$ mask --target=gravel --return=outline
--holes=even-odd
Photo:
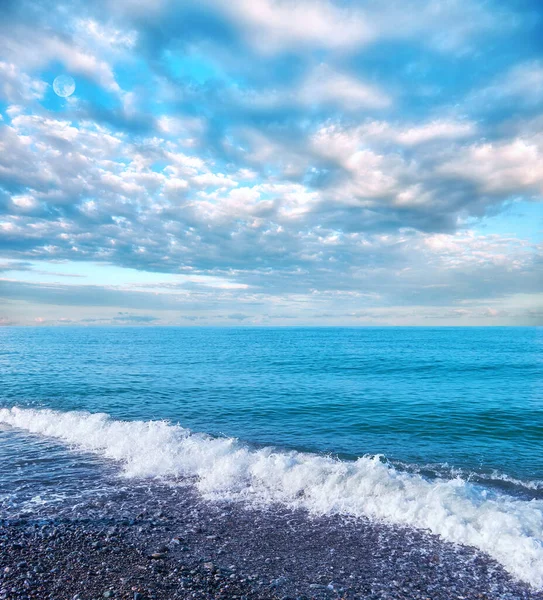
[[[474,549],[449,544],[426,532],[340,517],[312,517],[302,511],[289,510],[283,507],[249,508],[237,503],[211,503],[203,501],[187,487],[163,487],[157,485],[123,492],[75,506],[71,505],[10,516],[0,522],[0,600],[16,599],[97,600],[104,598],[137,600],[210,599],[272,599],[460,600],[543,600],[543,593],[515,580],[496,562]]]

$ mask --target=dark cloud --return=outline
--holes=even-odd
[[[235,313],[233,314],[227,315],[226,318],[230,320],[243,321],[252,317],[249,315],[239,313]]]
[[[23,300],[31,303],[64,306],[109,307],[120,307],[138,309],[177,310],[181,305],[185,307],[198,308],[198,303],[189,301],[187,304],[173,296],[163,295],[157,296],[143,292],[135,292],[99,286],[48,284],[38,284],[3,280],[5,281],[0,281],[0,297],[7,300]]]
[[[33,271],[33,266],[31,263],[23,261],[2,261],[0,264],[0,273],[16,270],[15,271]]]
[[[151,323],[159,320],[159,318],[154,316],[148,315],[133,315],[124,313],[120,313],[119,316],[113,317],[113,321],[123,322],[144,323]]]

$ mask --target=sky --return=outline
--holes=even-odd
[[[543,325],[543,6],[539,0],[268,0],[97,0],[93,1],[3,0],[0,27],[0,325],[219,325],[224,326]],[[53,84],[62,75],[73,79],[74,93]]]

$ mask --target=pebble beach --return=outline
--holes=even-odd
[[[36,515],[28,512],[2,521],[0,525],[0,600],[98,600],[104,598],[135,600],[203,599],[271,599],[449,600],[543,600],[543,593],[515,580],[497,563],[475,549],[453,545],[424,532],[335,516],[310,517],[306,512],[276,507],[257,509],[224,502],[217,503],[203,502],[188,486],[174,489],[166,487],[149,492],[148,488],[133,489],[129,497],[120,494],[73,509],[68,506]]]

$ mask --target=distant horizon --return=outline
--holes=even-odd
[[[9,0],[3,4],[0,43],[0,326],[43,324],[221,325],[386,326],[543,326],[543,6],[536,0],[502,3],[497,0],[252,0],[156,1]]]
[[[319,325],[305,324],[297,325],[287,324],[283,325],[271,324],[159,324],[115,324],[111,323],[101,324],[67,323],[39,324],[20,324],[0,325],[0,328],[74,328],[143,329],[164,329],[205,328],[214,329],[309,329],[378,329],[401,328],[439,329],[444,328],[471,329],[478,328],[482,329],[491,328],[522,328],[537,329],[543,327],[543,325],[498,325],[494,324],[486,325],[473,324],[427,325],[365,324],[344,325],[336,324]]]

